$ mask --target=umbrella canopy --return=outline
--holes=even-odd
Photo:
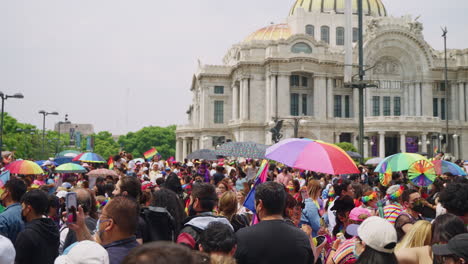
[[[84,152],[80,154],[79,154],[71,160],[74,161],[79,161],[79,160],[81,157],[82,156],[86,153]]]
[[[268,147],[267,145],[260,144],[252,142],[227,142],[219,147],[214,153],[219,156],[238,157],[257,159],[261,159],[265,158],[265,152]]]
[[[426,158],[418,154],[412,153],[398,153],[385,158],[384,160],[379,163],[374,171],[377,172],[381,173],[385,173],[387,167],[384,167],[384,164],[391,167],[392,171],[401,171],[408,170],[409,168],[414,162],[425,159]]]
[[[8,170],[12,173],[17,174],[28,175],[32,175],[43,174],[44,172],[40,166],[34,162],[27,160],[17,160],[17,161],[10,163],[4,168]]]
[[[55,169],[55,172],[60,173],[86,173],[87,171],[83,166],[73,163],[66,163],[59,166]]]
[[[57,158],[62,157],[71,157],[73,158],[79,155],[81,152],[74,150],[65,150],[57,154],[56,155]]]
[[[291,138],[282,141],[268,148],[266,152],[266,158],[280,162],[291,167],[318,172],[337,175],[359,173],[359,171],[353,161],[345,151],[335,145],[315,140]]]
[[[463,176],[467,176],[467,173],[460,167],[456,164],[448,161],[439,160],[435,160],[431,162],[434,164],[435,170],[437,175],[441,175],[445,173],[450,173],[454,175]]]
[[[376,165],[383,161],[384,159],[385,158],[375,157],[377,158],[372,158],[365,162],[366,165]]]
[[[130,162],[134,163],[134,164],[138,162],[143,163],[146,161],[142,158],[137,158],[130,161]]]
[[[436,172],[433,163],[427,160],[419,160],[414,163],[409,167],[408,172],[408,176],[412,183],[420,187],[424,187],[428,186],[433,183],[436,177]]]
[[[118,175],[115,171],[107,169],[95,169],[97,170],[93,170],[87,173],[88,176],[97,177],[99,176],[104,177],[109,176],[118,177]]]
[[[351,151],[346,151],[346,152],[350,157],[354,159],[359,159],[363,157],[359,154],[359,153]]]
[[[83,154],[77,159],[82,162],[95,163],[106,163],[106,160],[105,160],[99,155],[95,153],[89,152],[87,152]]]
[[[385,172],[383,173],[379,173],[379,179],[382,185],[384,186],[388,186],[392,179],[393,172],[392,171],[391,167],[386,164],[382,165],[385,167]]]
[[[47,166],[49,166],[53,165],[55,166],[59,165],[55,162],[55,159],[54,161],[48,160],[38,160],[40,161],[35,161],[35,163],[42,167]]]
[[[205,149],[201,149],[190,153],[187,157],[187,159],[192,160],[197,159],[201,160],[205,160],[210,161],[217,160],[217,156],[215,151],[213,150]]]

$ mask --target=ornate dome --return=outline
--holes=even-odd
[[[273,40],[286,39],[290,37],[291,36],[291,32],[290,27],[286,24],[278,24],[274,25],[271,25],[258,30],[248,36],[244,41],[245,42],[253,41],[255,40],[264,41]]]
[[[296,0],[289,14],[293,16],[298,8],[303,8],[307,12],[314,12],[329,13],[333,11],[338,14],[343,14],[345,7],[345,0]],[[363,0],[363,9],[364,15],[373,16],[387,16],[387,13],[385,7],[382,2],[382,0]],[[352,0],[353,13],[357,15],[357,0]]]

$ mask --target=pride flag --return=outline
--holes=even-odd
[[[268,174],[269,164],[267,160],[263,160],[263,161],[260,168],[257,173],[256,180],[252,188],[248,194],[245,200],[243,205],[254,213],[256,213],[255,206],[255,190],[258,185],[265,182],[267,178]]]
[[[438,148],[436,145],[434,148],[434,154],[437,154],[438,152]]]
[[[112,155],[108,160],[108,166],[109,170],[113,170],[114,168],[114,163]]]
[[[154,156],[158,154],[158,150],[157,152],[156,148],[152,147],[154,148],[152,148],[144,153],[143,156],[144,154],[145,159],[150,159]]]
[[[0,175],[0,197],[3,193],[4,191],[4,186],[6,183],[6,182],[10,180],[10,171],[8,170],[3,171]]]

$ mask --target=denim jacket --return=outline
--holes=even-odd
[[[18,203],[16,203],[6,207],[5,211],[0,214],[0,233],[9,238],[14,245],[18,233],[24,229],[24,223],[21,217],[21,213],[22,209],[21,205]]]

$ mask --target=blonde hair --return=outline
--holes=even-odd
[[[395,251],[403,248],[412,248],[425,246],[431,244],[432,236],[432,227],[430,222],[424,220],[420,220],[415,223],[412,228],[403,238],[396,246]]]
[[[230,222],[232,218],[236,213],[238,209],[238,205],[237,198],[236,194],[232,191],[228,191],[224,193],[223,193],[219,200],[219,206],[218,204],[219,214],[226,217]]]
[[[316,180],[310,180],[307,186],[308,193],[310,198],[313,200],[314,200],[318,199],[320,195],[321,189],[320,181]]]

